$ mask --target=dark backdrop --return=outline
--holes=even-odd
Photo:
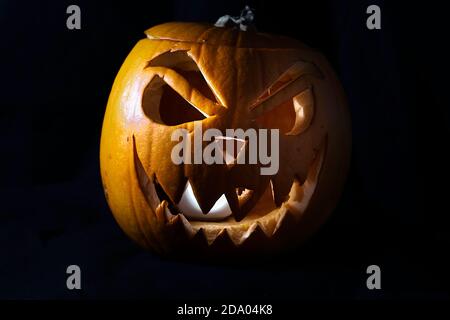
[[[165,260],[142,250],[129,240],[116,224],[106,204],[101,187],[98,156],[102,119],[110,89],[116,74],[129,51],[150,26],[172,20],[213,22],[224,13],[238,14],[246,3],[228,1],[221,3],[203,0],[125,1],[118,3],[77,0],[35,4],[18,1],[2,1],[0,5],[1,87],[0,159],[1,181],[0,198],[0,298],[95,298],[100,297],[211,298],[251,297],[256,299],[377,298],[448,298],[448,250],[449,246],[448,171],[449,158],[447,154],[450,113],[449,108],[446,15],[440,1],[418,4],[404,1],[247,1],[256,11],[256,25],[259,30],[292,36],[323,52],[336,70],[347,92],[352,115],[353,149],[351,172],[341,201],[333,216],[315,236],[295,252],[267,262],[229,266]],[[66,266],[77,263],[82,269],[82,291],[68,291],[65,286]],[[365,27],[366,7],[376,3],[382,8],[382,30],[370,31]],[[82,30],[72,32],[66,28],[66,7],[71,4],[79,4],[82,14]],[[378,264],[382,271],[382,291],[366,290],[366,266]]]

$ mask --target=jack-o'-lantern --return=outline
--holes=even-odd
[[[102,181],[108,203],[119,225],[133,239],[141,245],[161,254],[177,253],[211,255],[256,253],[265,254],[291,247],[306,239],[322,224],[336,205],[347,173],[351,143],[349,115],[341,86],[330,66],[320,53],[290,38],[260,33],[253,29],[190,23],[166,23],[147,30],[145,39],[139,41],[126,59],[115,80],[108,102],[102,130],[100,157]],[[174,162],[172,155],[179,142],[174,136],[176,131],[182,130],[192,137],[197,128],[203,133],[212,128],[221,133],[212,139],[200,140],[200,145],[194,146],[196,137],[190,140],[191,153],[208,148],[209,141],[222,141],[234,151],[224,150],[221,155],[223,162]],[[276,143],[278,148],[266,148],[278,157],[277,171],[262,173],[267,164],[257,158],[257,162],[236,161],[241,157],[249,159],[257,149],[252,147],[248,134],[242,139],[227,135],[227,129],[257,132],[277,129],[278,135],[262,138],[258,134],[256,148]]]

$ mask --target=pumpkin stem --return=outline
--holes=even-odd
[[[251,9],[247,4],[244,9],[241,11],[240,16],[235,16],[225,15],[221,17],[216,21],[215,26],[218,27],[235,26],[239,26],[239,27],[241,31],[247,31],[249,27],[253,27],[252,23],[255,17],[254,13],[254,9]]]

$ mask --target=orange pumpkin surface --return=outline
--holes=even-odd
[[[184,253],[190,255],[197,253],[214,255],[260,253],[264,254],[292,247],[307,238],[322,224],[336,205],[344,183],[349,164],[351,143],[350,118],[342,88],[326,59],[318,52],[290,38],[259,33],[253,30],[244,31],[231,27],[219,27],[194,23],[167,23],[146,30],[147,38],[139,41],[126,59],[115,80],[107,106],[102,130],[100,158],[102,180],[108,204],[121,228],[140,245],[162,254]],[[171,159],[171,153],[177,142],[170,139],[174,130],[185,129],[192,134],[197,123],[204,131],[213,128],[223,131],[227,129],[279,129],[279,171],[274,175],[260,175],[261,164],[175,164]],[[191,192],[204,216],[196,215],[184,206],[186,192]],[[209,214],[220,199],[226,203],[232,215],[214,216]],[[248,144],[244,144],[243,152],[248,154]]]

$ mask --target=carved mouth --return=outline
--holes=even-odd
[[[134,165],[140,188],[148,204],[154,213],[161,218],[169,225],[177,223],[183,226],[185,233],[192,237],[202,230],[209,244],[213,243],[224,231],[230,239],[237,245],[242,243],[254,233],[263,232],[268,237],[272,237],[284,222],[289,213],[296,218],[300,218],[304,212],[315,190],[317,180],[321,170],[326,150],[326,137],[322,144],[308,172],[307,178],[303,184],[294,178],[288,198],[280,205],[276,207],[270,182],[259,194],[253,190],[242,188],[236,188],[236,197],[238,201],[238,214],[232,210],[237,206],[230,203],[225,193],[220,197],[207,214],[203,213],[192,190],[191,183],[187,181],[181,199],[177,204],[173,203],[158,181],[156,176],[149,177],[140,160],[137,151],[135,139],[133,136],[133,143]]]
[[[189,181],[186,184],[181,199],[178,204],[174,204],[169,197],[164,191],[162,187],[155,178],[153,181],[156,193],[159,199],[159,203],[167,201],[168,205],[167,207],[171,214],[182,214],[190,220],[207,221],[219,221],[224,220],[233,215],[233,212],[225,194],[220,197],[208,213],[204,214],[201,209],[195,196]],[[236,188],[236,196],[241,206],[250,199],[255,196],[253,190],[242,188]]]
[[[141,189],[146,196],[147,201],[155,211],[156,209],[155,203],[160,204],[165,201],[167,204],[167,211],[172,215],[183,214],[189,221],[221,221],[233,216],[236,221],[242,220],[262,195],[261,191],[253,190],[242,187],[233,189],[236,194],[224,193],[217,199],[215,203],[208,212],[202,211],[189,180],[185,184],[184,190],[178,203],[174,203],[167,194],[155,175],[151,177],[148,176],[137,153],[136,143],[133,136],[133,148],[135,164],[135,168]],[[267,189],[269,185],[267,182]]]

